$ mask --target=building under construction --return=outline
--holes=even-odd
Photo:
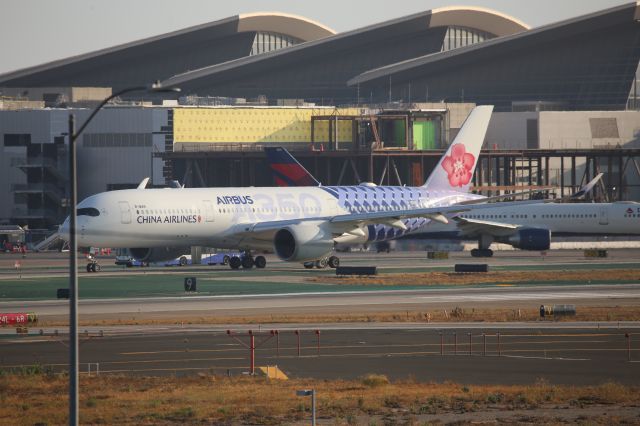
[[[370,182],[380,185],[422,185],[437,162],[462,122],[454,123],[457,127],[451,127],[450,109],[457,105],[444,105],[443,109],[431,110],[414,109],[386,111],[351,116],[337,110],[331,115],[312,115],[304,132],[309,138],[305,141],[284,142],[239,143],[202,142],[206,147],[198,147],[192,142],[182,144],[173,139],[183,140],[180,134],[165,134],[167,141],[174,148],[155,155],[165,161],[165,179],[177,179],[189,186],[268,186],[274,183],[261,148],[268,145],[288,146],[297,159],[324,185],[346,185]],[[575,192],[599,172],[605,175],[591,197],[599,201],[609,201],[637,199],[640,188],[640,149],[636,141],[618,137],[603,144],[594,146],[601,138],[584,139],[591,145],[557,149],[542,147],[518,146],[518,134],[507,147],[491,140],[489,131],[474,177],[475,190],[489,196],[525,190],[547,189],[556,196],[564,196]],[[575,120],[589,123],[589,112],[574,112]],[[278,113],[292,113],[300,110],[282,110]],[[215,115],[215,109],[202,113]],[[196,109],[183,114],[198,114]],[[259,125],[254,124],[253,131],[259,131]],[[640,114],[634,112],[636,119],[640,119]],[[174,129],[181,129],[179,125],[174,124]],[[199,125],[207,121],[198,120]]]

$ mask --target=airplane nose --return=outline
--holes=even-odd
[[[58,232],[61,238],[66,241],[69,241],[69,218],[67,217],[63,223],[59,228]]]
[[[63,223],[59,228],[58,233],[63,240],[69,242],[70,238],[69,231],[70,233],[70,220],[68,216]],[[82,240],[84,236],[84,227],[86,224],[86,217],[76,217],[76,236],[78,241]]]

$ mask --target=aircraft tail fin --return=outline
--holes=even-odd
[[[138,186],[137,189],[145,189],[150,179],[151,178],[147,177],[143,179]]]
[[[429,177],[422,187],[432,190],[440,190],[468,192],[481,149],[493,110],[493,106],[477,106],[469,114],[458,134]]]
[[[320,183],[292,156],[285,148],[279,147],[265,147],[268,163],[274,175],[276,186],[320,186]]]
[[[580,188],[580,190],[571,196],[572,199],[576,199],[584,196],[591,192],[591,191],[602,177],[604,173],[600,173],[597,175],[590,181],[587,184]]]

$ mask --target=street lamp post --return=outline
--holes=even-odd
[[[170,92],[180,92],[179,88],[165,89],[157,82],[149,86],[139,86],[122,89],[103,100],[92,112],[76,133],[75,128],[75,115],[71,112],[68,123],[69,147],[69,165],[70,197],[69,204],[71,208],[69,219],[69,237],[70,259],[69,298],[70,309],[69,342],[69,425],[76,426],[79,422],[78,410],[79,404],[79,380],[78,303],[77,243],[76,230],[77,178],[76,151],[75,141],[103,106],[115,97],[135,91]]]
[[[316,393],[315,389],[307,389],[303,390],[297,390],[296,393],[297,396],[311,396],[312,405],[311,409],[312,415],[311,421],[311,425],[314,426],[316,425]]]

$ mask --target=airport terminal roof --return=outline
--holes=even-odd
[[[493,55],[507,55],[512,52],[526,48],[534,44],[550,43],[565,38],[574,37],[586,32],[592,32],[622,24],[634,22],[640,20],[640,2],[633,2],[608,9],[547,25],[533,29],[504,36],[460,48],[436,53],[385,66],[364,72],[348,81],[348,85],[352,86],[366,83],[381,79],[387,80],[391,74],[397,80],[415,74],[426,74],[441,72],[443,68],[472,63],[481,55],[485,59]]]
[[[513,17],[489,9],[476,7],[445,7],[417,13],[323,38],[283,49],[249,57],[245,57],[191,71],[167,79],[162,83],[167,86],[178,86],[200,79],[215,79],[234,72],[239,69],[250,67],[252,72],[259,72],[261,67],[269,67],[276,63],[283,64],[285,60],[297,61],[316,54],[330,51],[336,47],[343,49],[365,43],[371,43],[391,37],[423,31],[435,28],[454,26],[476,29],[498,36],[510,35],[528,30],[529,26]]]
[[[14,81],[21,85],[28,85],[28,82],[22,83],[24,79],[48,73],[54,73],[61,68],[87,63],[102,64],[105,58],[117,55],[125,56],[142,56],[147,55],[151,52],[157,54],[172,48],[178,47],[201,46],[211,41],[235,34],[254,32],[270,32],[283,34],[300,40],[304,42],[318,39],[334,35],[335,31],[320,23],[307,18],[290,14],[275,12],[262,12],[238,15],[135,41],[38,65],[0,74],[0,85],[6,85],[15,86]]]

